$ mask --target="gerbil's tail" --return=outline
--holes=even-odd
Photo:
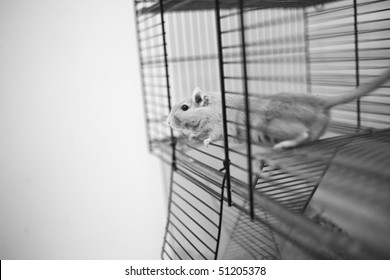
[[[390,79],[390,68],[384,71],[380,76],[375,78],[371,81],[368,83],[361,85],[357,88],[351,91],[341,95],[337,97],[329,98],[325,99],[324,97],[323,99],[325,108],[330,108],[337,105],[350,102],[351,101],[357,98],[368,94],[376,89],[382,85],[388,80]]]

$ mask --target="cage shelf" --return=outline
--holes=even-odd
[[[383,246],[390,231],[388,216],[390,209],[390,175],[387,171],[390,167],[390,129],[329,138],[293,150],[277,152],[271,150],[254,156],[253,160],[269,167],[256,170],[254,177],[254,201],[255,213],[254,220],[250,220],[250,207],[248,201],[246,182],[232,177],[233,206],[225,209],[223,213],[225,217],[225,232],[229,232],[229,241],[220,257],[229,259],[236,258],[277,259],[293,254],[292,246],[298,246],[305,258],[388,258],[390,250],[387,245]],[[215,201],[219,201],[222,192],[213,190],[224,181],[225,172],[210,167],[201,162],[191,160],[182,155],[177,158],[177,173],[188,172],[187,179],[192,182],[187,185],[190,192],[196,191],[195,186],[201,186]],[[327,220],[325,216],[312,210],[317,207],[317,200],[322,205],[330,205],[332,211],[340,213],[349,212],[348,207],[361,207],[360,211],[350,215],[349,218],[359,219],[359,213],[372,211],[377,220],[370,232],[357,237],[348,236],[339,226]],[[338,204],[319,195],[317,189],[321,182],[322,187],[318,191],[332,197],[337,196],[349,205]],[[359,221],[362,227],[372,223],[363,219]],[[229,200],[225,192],[224,201]],[[356,177],[363,172],[363,178]],[[375,235],[380,241],[371,238]],[[175,197],[170,202],[175,204]],[[198,181],[203,179],[204,183]],[[208,182],[212,187],[207,186]]]

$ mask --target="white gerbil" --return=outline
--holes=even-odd
[[[334,106],[352,101],[357,98],[368,94],[382,85],[390,78],[390,69],[386,69],[379,77],[351,91],[336,97],[329,98],[304,94],[281,93],[273,95],[262,95],[250,100],[250,110],[251,142],[261,142],[272,145],[276,149],[291,148],[307,142],[311,142],[320,138],[325,132],[330,121],[330,109]],[[195,138],[202,141],[206,147],[213,141],[221,140],[223,138],[222,107],[220,93],[204,92],[198,88],[194,89],[192,97],[174,106],[168,117],[168,124],[174,129],[189,134],[190,139]],[[227,122],[229,135],[238,140],[244,140],[246,128],[245,124],[246,120],[244,109],[244,98],[240,96],[225,95]]]

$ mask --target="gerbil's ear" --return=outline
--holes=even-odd
[[[208,99],[207,95],[203,92],[202,91],[199,87],[196,87],[193,92],[192,97],[193,102],[198,106],[207,106],[208,104]]]

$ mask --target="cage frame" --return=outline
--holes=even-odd
[[[246,213],[253,222],[259,222],[267,225],[267,222],[255,215],[255,205],[261,203],[272,209],[271,213],[282,213],[280,218],[288,224],[290,219],[304,228],[313,240],[320,240],[320,236],[328,236],[327,246],[335,251],[345,248],[351,258],[366,258],[387,257],[386,253],[380,254],[371,251],[359,242],[352,241],[337,234],[331,233],[320,228],[300,214],[305,210],[327,170],[331,160],[317,179],[302,209],[297,213],[291,210],[280,207],[281,205],[256,191],[256,187],[262,173],[253,176],[252,165],[254,159],[261,162],[260,173],[265,164],[269,165],[268,158],[274,156],[267,154],[258,154],[254,155],[251,149],[249,107],[248,75],[246,71],[246,49],[244,13],[246,8],[245,3],[251,1],[237,0],[240,20],[241,52],[243,67],[243,82],[246,110],[246,150],[247,156],[248,184],[244,184],[231,177],[231,164],[227,125],[225,94],[221,94],[223,126],[224,132],[223,146],[224,156],[221,160],[222,169],[211,170],[206,166],[196,161],[189,162],[181,152],[177,150],[177,142],[182,140],[175,137],[171,128],[170,131],[170,144],[158,143],[157,147],[162,153],[158,155],[162,160],[171,165],[170,193],[168,203],[169,216],[171,212],[173,176],[181,172],[181,168],[185,166],[193,171],[202,171],[206,173],[222,186],[219,194],[220,202],[219,206],[220,212],[219,227],[217,237],[216,251],[214,255],[214,259],[218,258],[221,230],[223,208],[225,202],[230,207],[235,208],[242,213]],[[345,143],[337,148],[342,149],[346,144],[345,140],[358,139],[377,135],[387,134],[387,130],[361,132],[360,101],[357,101],[357,132],[350,136],[321,140],[317,143],[311,144],[295,150],[278,153],[285,157],[297,156],[292,153],[296,152],[299,158],[300,151],[316,147],[322,143],[334,142]],[[221,92],[225,93],[224,59],[221,34],[220,12],[223,0],[214,0],[215,14],[217,32],[218,62]],[[171,98],[169,82],[169,64],[165,38],[165,29],[164,8],[165,2],[172,3],[176,1],[169,1],[159,0],[160,24],[162,28],[165,76],[169,111],[171,110]],[[355,41],[355,68],[356,86],[360,84],[358,21],[357,0],[353,0]],[[292,241],[319,257],[334,257],[334,254],[328,254],[322,247],[318,250],[312,247],[306,248],[302,241],[298,239]],[[249,208],[242,207],[232,200],[232,190],[239,190],[241,198],[247,197],[249,204]],[[141,51],[141,42],[138,18],[138,13],[151,13],[154,9],[142,10],[136,9],[138,44]],[[268,223],[268,227],[282,235],[288,235],[283,230]],[[306,6],[302,6],[306,29],[308,17]],[[169,217],[168,217],[166,233],[164,237],[162,257],[167,240]],[[306,49],[310,43],[307,29],[305,31]],[[307,76],[307,85],[309,93],[311,90],[311,77]],[[145,115],[147,115],[147,100],[144,93],[144,105]],[[151,137],[148,133],[149,149],[153,152]],[[140,50],[141,69],[145,63]],[[145,91],[144,74],[141,70],[141,77],[143,85]],[[146,122],[147,130],[149,133],[148,118]],[[306,60],[311,59],[306,51]],[[175,8],[186,6],[183,3]],[[135,4],[143,2],[135,0]],[[247,189],[245,196],[243,188]],[[295,1],[304,3],[308,1]],[[311,73],[309,69],[307,75]]]

